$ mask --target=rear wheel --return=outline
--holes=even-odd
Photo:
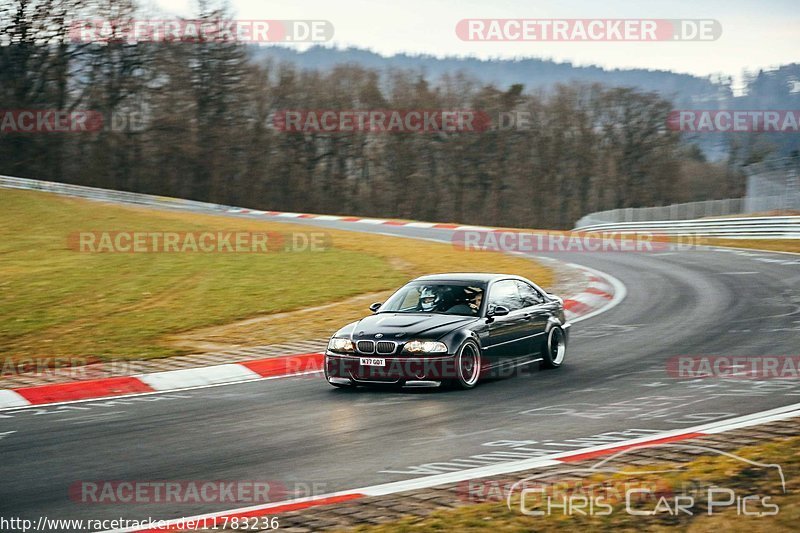
[[[474,341],[468,339],[460,348],[456,356],[455,361],[456,378],[455,382],[461,389],[470,389],[476,386],[480,378],[481,362],[481,356],[480,349]]]
[[[548,339],[546,349],[543,355],[542,367],[551,369],[560,367],[562,365],[566,351],[566,337],[562,328],[556,326],[551,329],[548,335]]]

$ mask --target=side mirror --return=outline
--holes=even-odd
[[[509,315],[510,311],[507,307],[498,305],[489,309],[486,314],[486,318],[490,318]]]
[[[369,307],[370,311],[371,311],[374,313],[378,311],[382,304],[382,302],[378,302],[371,304]]]

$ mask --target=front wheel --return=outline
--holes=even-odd
[[[476,386],[480,378],[481,364],[481,356],[480,349],[474,341],[468,339],[460,348],[455,358],[456,384],[463,389],[470,389]]]
[[[560,367],[562,365],[566,351],[566,337],[562,328],[556,326],[551,329],[549,333],[545,352],[543,354],[542,367],[551,369]]]

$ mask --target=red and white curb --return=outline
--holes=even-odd
[[[324,357],[321,353],[309,353],[284,356],[238,363],[152,373],[121,377],[115,377],[92,380],[85,380],[61,384],[52,384],[8,390],[0,390],[0,410],[4,409],[60,403],[165,392],[207,387],[281,377],[286,377],[321,371]]]
[[[314,219],[322,221],[334,221],[367,224],[372,225],[404,226],[429,229],[445,229],[467,231],[496,231],[496,228],[482,227],[456,224],[452,223],[440,223],[420,222],[390,219],[382,219],[366,218],[350,216],[328,215],[274,211],[268,211],[240,208],[228,208],[227,213],[238,214],[263,215],[285,218],[296,219]]]
[[[313,507],[336,504],[367,497],[381,496],[500,475],[571,463],[633,449],[649,447],[722,433],[737,429],[800,416],[800,403],[726,420],[624,441],[553,454],[541,457],[490,465],[465,470],[370,486],[322,495],[247,507],[159,522],[150,526],[111,530],[115,533],[174,531],[197,528],[235,518],[250,518],[306,509]]]
[[[571,322],[578,322],[592,317],[609,310],[617,305],[626,297],[627,291],[625,285],[616,278],[608,274],[585,266],[568,262],[568,266],[581,270],[588,279],[588,285],[580,294],[568,296],[564,299],[565,317]]]
[[[530,231],[520,228],[501,228],[450,223],[423,222],[393,219],[381,219],[339,215],[324,215],[318,214],[260,210],[234,207],[230,207],[225,212],[233,214],[264,215],[274,217],[293,219],[312,219],[322,221],[333,221],[373,225],[403,226],[407,227],[429,229],[442,229],[458,231],[508,232],[521,232]]]
[[[0,410],[58,403],[174,391],[253,381],[268,378],[284,377],[322,371],[323,356],[320,352],[284,356],[252,361],[118,377],[79,381],[61,384],[53,384],[4,390],[0,390]],[[570,265],[582,270],[589,280],[589,286],[584,292],[564,299],[568,321],[575,323],[603,312],[618,304],[625,297],[625,286],[613,277],[601,272],[578,265]]]

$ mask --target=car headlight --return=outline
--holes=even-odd
[[[446,345],[442,342],[428,341],[411,341],[405,344],[405,351],[412,353],[446,353],[448,350]]]
[[[328,346],[328,350],[335,352],[346,353],[354,353],[354,346],[352,341],[348,339],[344,338],[334,338],[336,337],[330,339]]]

